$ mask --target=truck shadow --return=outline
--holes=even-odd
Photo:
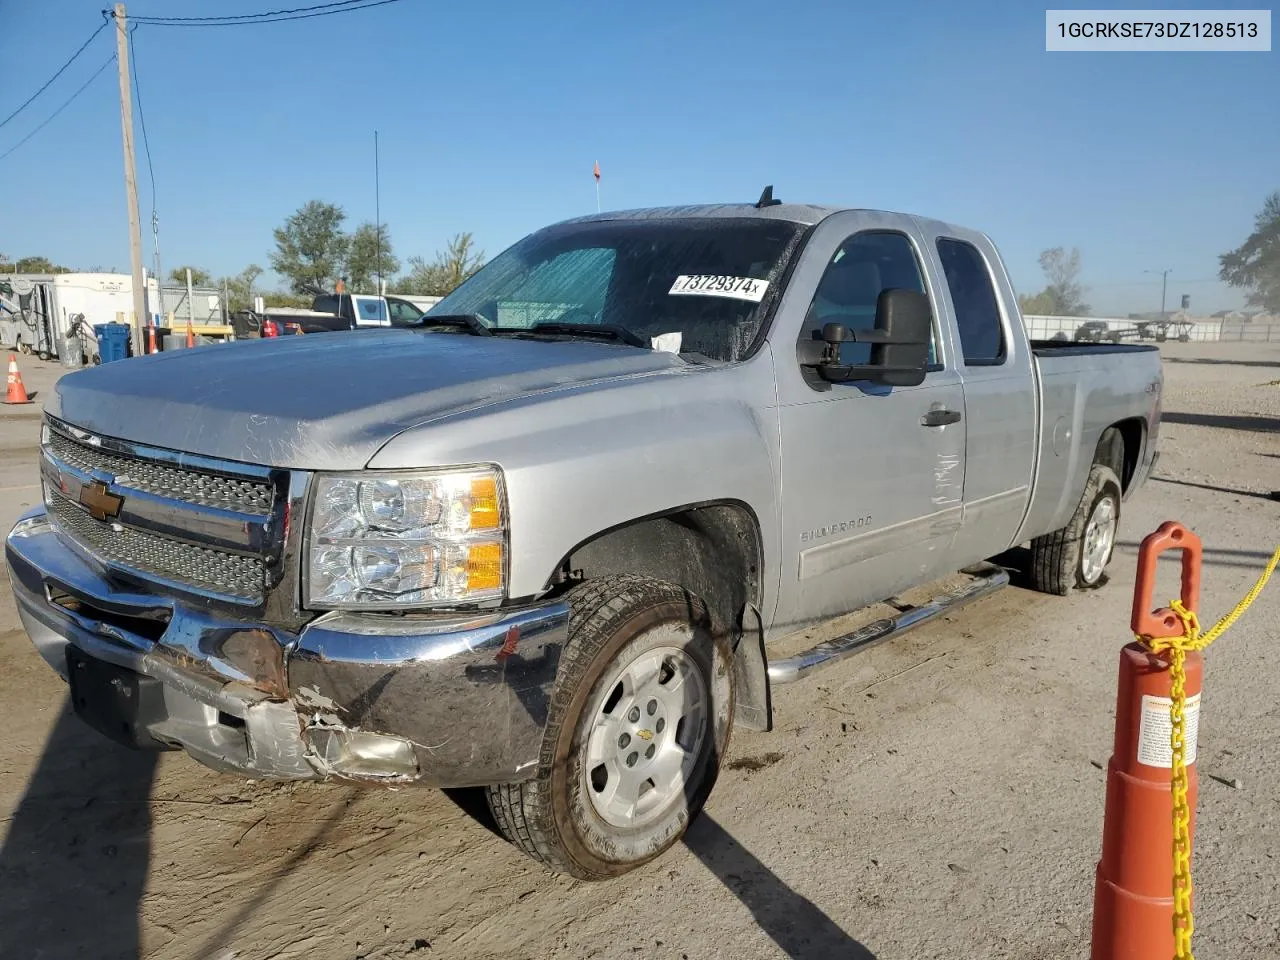
[[[1167,363],[1186,364],[1225,365],[1270,368],[1280,367],[1280,361],[1236,360],[1207,358],[1185,358],[1163,357],[1163,361]]]
[[[1268,493],[1230,488],[1162,477],[1152,477],[1153,482],[1176,485],[1236,496],[1255,498],[1266,500],[1275,499]]]
[[[1261,433],[1280,432],[1280,418],[1244,415],[1222,415],[1164,411],[1161,418],[1161,423],[1201,426]]]
[[[0,957],[40,956],[41,960],[88,957],[133,960],[141,955],[139,908],[149,870],[151,819],[148,805],[158,753],[132,751],[97,734],[77,718],[66,701],[9,826],[0,855]]]

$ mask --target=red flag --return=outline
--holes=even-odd
[[[595,180],[598,181],[601,179],[601,174],[600,167],[598,161],[594,163],[593,173]]]

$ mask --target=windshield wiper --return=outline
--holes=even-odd
[[[647,349],[651,346],[642,339],[624,328],[607,324],[582,324],[555,322],[535,323],[530,329],[530,333],[555,335],[578,336],[592,338],[602,337],[608,339],[616,340],[631,346]]]
[[[449,327],[469,330],[471,334],[481,336],[492,336],[492,331],[480,314],[461,314],[423,315],[419,321],[419,326],[423,328],[436,327]]]

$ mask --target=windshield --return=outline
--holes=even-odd
[[[692,218],[667,220],[601,221],[561,225],[536,232],[502,253],[424,316],[475,315],[492,328],[525,330],[548,323],[618,327],[648,343],[663,334],[662,347],[675,352],[696,353],[720,361],[736,361],[747,355],[776,300],[780,276],[804,228],[800,225],[778,220],[738,218]]]

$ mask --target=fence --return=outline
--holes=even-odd
[[[213,288],[193,288],[189,309],[187,287],[167,286],[161,289],[162,316],[167,319],[170,313],[174,314],[176,323],[181,326],[185,324],[190,315],[193,324],[223,324],[222,295],[220,290]]]
[[[1217,320],[1194,320],[1186,322],[1189,327],[1188,334],[1192,341],[1280,342],[1280,324]],[[1130,319],[1082,317],[1067,317],[1028,315],[1022,318],[1032,340],[1068,339],[1074,341],[1076,332],[1085,322],[1104,323],[1109,331],[1128,332],[1128,339],[1136,339],[1137,322]],[[1180,331],[1175,327],[1170,330],[1170,337],[1175,338]],[[1176,317],[1170,317],[1175,324],[1179,322]]]

